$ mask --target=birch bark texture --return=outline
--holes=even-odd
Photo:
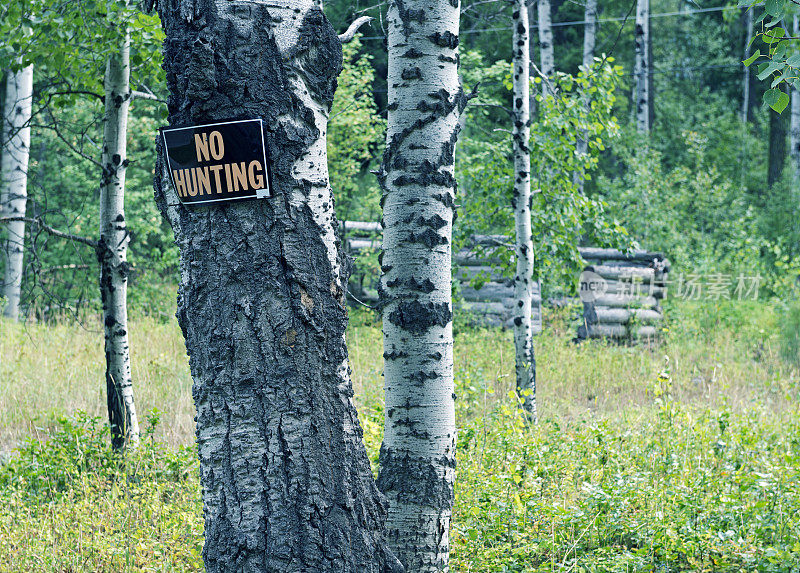
[[[791,85],[791,108],[790,131],[790,156],[792,161],[793,173],[796,186],[800,179],[800,91]],[[800,33],[800,16],[794,14],[793,19],[793,34],[796,38]]]
[[[742,92],[742,101],[741,116],[742,122],[747,122],[749,117],[750,103],[750,92],[751,76],[749,66],[743,65]],[[751,54],[751,47],[753,27],[753,8],[749,6],[745,8],[744,22],[745,28],[745,40],[743,61],[748,59]]]
[[[100,235],[96,250],[100,268],[100,285],[105,339],[107,402],[113,448],[117,449],[136,445],[139,440],[139,428],[133,392],[127,317],[127,286],[130,267],[127,261],[127,246],[130,240],[124,212],[125,178],[128,163],[126,142],[129,105],[131,96],[129,83],[130,71],[130,38],[126,28],[121,39],[119,51],[110,55],[107,60],[104,82],[105,107],[100,196]]]
[[[177,317],[185,338],[192,373],[205,523],[204,563],[207,571],[360,573],[403,570],[382,539],[386,505],[373,480],[354,404],[345,340],[347,265],[338,244],[332,192],[329,184],[326,145],[327,120],[342,62],[341,44],[329,22],[311,0],[182,0],[162,0],[157,4],[165,32],[164,63],[169,91],[169,121],[172,126],[202,125],[226,120],[261,118],[271,156],[272,198],[189,208],[181,205],[168,179],[160,143],[155,200],[172,227],[179,250],[180,274]]]
[[[538,0],[538,30],[540,49],[540,59],[541,73],[547,79],[551,81],[555,73],[555,67],[551,11],[551,4],[550,0]],[[542,93],[544,96],[553,95],[548,82],[542,77]]]
[[[597,0],[586,0],[584,15],[585,22],[582,61],[583,67],[589,70],[593,67],[594,62],[597,28]],[[576,151],[579,156],[585,156],[588,152],[588,142],[586,138],[586,130],[582,130],[581,135],[577,138]],[[577,169],[573,175],[573,181],[579,192],[583,192],[585,178],[583,169]]]
[[[512,14],[513,36],[513,75],[512,79],[513,99],[513,129],[514,185],[512,203],[515,219],[515,242],[516,270],[514,279],[515,299],[513,325],[515,348],[515,370],[517,391],[523,398],[524,409],[532,419],[536,420],[536,377],[532,322],[533,247],[531,217],[531,161],[529,144],[531,119],[530,114],[530,60],[527,0],[516,0]]]
[[[378,178],[382,187],[383,235],[381,294],[384,340],[385,432],[380,454],[379,488],[388,498],[387,540],[408,572],[449,571],[449,529],[454,494],[456,433],[454,405],[451,279],[451,242],[455,192],[454,152],[459,130],[459,119],[468,98],[463,94],[458,77],[459,0],[391,0],[388,11],[388,116],[386,149]]]
[[[3,148],[1,172],[2,186],[0,193],[0,216],[18,219],[5,222],[6,236],[2,246],[2,254],[4,261],[4,276],[2,286],[2,294],[6,302],[3,312],[6,317],[17,321],[19,316],[24,253],[25,217],[27,198],[27,179],[30,150],[30,125],[33,91],[33,66],[30,65],[15,72],[8,70],[6,78],[6,88],[3,118]]]
[[[650,44],[649,37],[650,33],[649,0],[637,0],[635,24],[635,50],[634,73],[634,88],[633,99],[636,118],[637,131],[647,135],[650,131],[650,63],[649,48]]]

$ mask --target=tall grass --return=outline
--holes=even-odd
[[[536,339],[540,425],[527,429],[515,403],[512,334],[501,330],[458,328],[455,341],[459,465],[451,542],[454,571],[762,571],[791,572],[800,564],[800,451],[799,367],[781,351],[783,317],[769,305],[722,302],[669,307],[663,343],[652,347],[619,346],[598,341],[575,345],[568,310],[547,315],[545,333]],[[7,452],[34,437],[0,469],[0,571],[180,571],[201,570],[202,516],[193,450],[191,384],[181,333],[175,324],[141,317],[130,326],[137,402],[143,418],[155,407],[161,411],[139,455],[109,462],[105,429],[91,417],[105,418],[101,328],[0,322],[0,443]],[[354,386],[368,452],[376,470],[383,420],[381,330],[373,314],[354,312],[348,334]],[[89,412],[82,421],[65,418],[79,410]]]

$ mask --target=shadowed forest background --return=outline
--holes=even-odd
[[[789,109],[778,115],[761,101],[770,84],[745,71],[746,10],[730,4],[651,1],[651,131],[637,133],[632,95],[634,1],[600,1],[595,68],[581,70],[584,5],[567,0],[552,1],[556,98],[538,100],[532,123],[533,220],[534,274],[542,286],[543,332],[536,336],[539,424],[527,427],[514,386],[514,341],[510,330],[480,326],[465,313],[454,314],[458,478],[451,538],[451,569],[458,572],[522,571],[797,571],[800,566],[800,220],[800,185],[789,142]],[[203,518],[196,456],[192,382],[180,329],[175,320],[179,252],[152,196],[158,129],[166,124],[166,87],[158,44],[164,37],[155,20],[130,47],[135,87],[155,99],[134,99],[130,109],[125,207],[130,238],[128,299],[133,377],[143,437],[141,448],[121,458],[110,450],[105,419],[104,357],[97,256],[89,246],[49,234],[35,223],[27,226],[20,323],[0,320],[0,571],[198,571],[202,566]],[[454,245],[467,246],[474,235],[513,235],[511,119],[511,11],[501,2],[466,1],[461,13],[460,74],[465,93],[473,93],[454,154],[458,187]],[[384,4],[330,0],[323,9],[339,33],[361,14],[376,17],[344,50],[344,64],[330,117],[327,145],[337,220],[379,222],[381,190],[375,176],[384,150],[387,104]],[[97,235],[98,168],[80,154],[97,154],[102,136],[102,103],[94,97],[71,92],[70,77],[35,76],[27,216],[77,236]],[[619,344],[596,340],[573,344],[581,313],[577,279],[584,265],[577,247],[639,248],[666,254],[672,266],[658,343]],[[380,314],[353,299],[347,336],[356,403],[372,468],[376,474],[384,420]],[[361,250],[353,260],[354,273],[379,275],[378,248]],[[594,141],[586,158],[576,160],[574,148],[582,132]],[[511,277],[513,252],[499,253],[495,270]],[[590,113],[578,95],[590,89]],[[581,190],[572,175],[585,171]]]

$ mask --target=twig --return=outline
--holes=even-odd
[[[16,216],[11,217],[4,217],[0,218],[0,222],[6,222],[21,221],[37,225],[37,227],[45,231],[53,236],[77,242],[96,248],[99,243],[98,241],[84,237],[60,231],[43,223],[39,218],[32,218]]]
[[[168,102],[159,98],[155,95],[151,93],[141,92],[143,91],[131,90],[131,98],[137,98],[155,101],[165,104]]]
[[[359,304],[363,306],[372,310],[377,310],[378,308],[379,307],[374,307],[362,301],[353,295],[349,288],[347,290],[347,294],[355,301]]]

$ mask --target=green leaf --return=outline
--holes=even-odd
[[[767,13],[778,18],[782,17],[784,10],[785,4],[785,0],[766,0],[765,5],[765,9]]]
[[[764,42],[768,44],[772,44],[777,42],[781,40],[786,33],[785,29],[781,27],[778,27],[762,34],[762,38]]]
[[[762,81],[778,70],[783,68],[784,66],[783,62],[776,62],[772,61],[765,64],[759,68],[759,72],[757,78]]]
[[[797,68],[798,67],[800,67],[800,54],[796,54],[794,55],[789,57],[786,61],[786,65]]]
[[[788,94],[778,89],[773,88],[766,91],[763,97],[763,101],[778,113],[782,113],[789,103],[790,99]]]
[[[757,50],[755,53],[745,60],[744,59],[743,63],[745,66],[749,66],[757,59],[761,56],[760,50]]]

